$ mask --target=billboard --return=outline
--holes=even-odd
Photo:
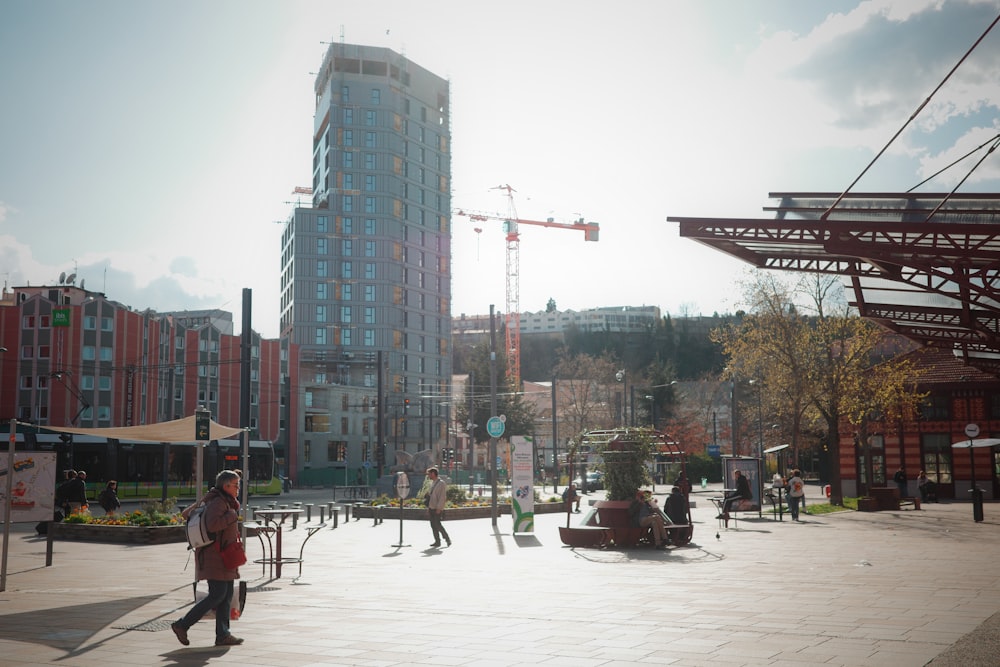
[[[16,452],[14,456],[11,501],[10,503],[12,522],[35,522],[52,520],[54,512],[54,500],[56,469],[56,454],[48,452]],[[6,511],[8,506],[6,495],[7,475],[12,473],[6,469],[8,454],[0,454],[0,465],[5,465],[0,471],[0,521],[7,521]]]

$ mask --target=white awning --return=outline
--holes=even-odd
[[[153,424],[126,427],[92,428],[56,427],[46,426],[44,428],[50,431],[131,441],[163,443],[195,443],[195,415],[181,419]],[[210,440],[218,440],[237,435],[243,431],[239,428],[225,426],[210,420]]]

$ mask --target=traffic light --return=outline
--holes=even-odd
[[[408,414],[408,411],[410,403],[410,399],[406,398],[405,400],[404,398],[404,414]]]

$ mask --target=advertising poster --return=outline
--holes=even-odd
[[[512,436],[510,440],[511,458],[512,510],[513,533],[526,533],[533,532],[534,502],[534,450],[533,441],[530,436]]]
[[[11,506],[11,522],[36,522],[52,520],[54,511],[54,497],[56,473],[56,454],[49,452],[16,452],[14,457]],[[12,473],[7,468],[8,453],[4,452],[0,454],[0,521],[7,521],[6,510],[8,506],[6,495],[7,475]]]

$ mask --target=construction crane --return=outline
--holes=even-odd
[[[520,362],[520,327],[519,282],[520,269],[519,250],[520,236],[519,225],[527,225],[583,231],[585,236],[585,241],[599,241],[599,222],[585,222],[583,218],[574,223],[557,223],[551,218],[545,221],[526,220],[518,218],[515,207],[513,194],[515,190],[508,184],[492,188],[505,191],[508,202],[508,213],[506,217],[479,212],[468,212],[458,209],[457,215],[468,217],[472,222],[483,222],[491,220],[501,221],[506,235],[506,311],[505,320],[506,342],[508,357],[508,379],[513,390],[519,390],[521,385]]]

